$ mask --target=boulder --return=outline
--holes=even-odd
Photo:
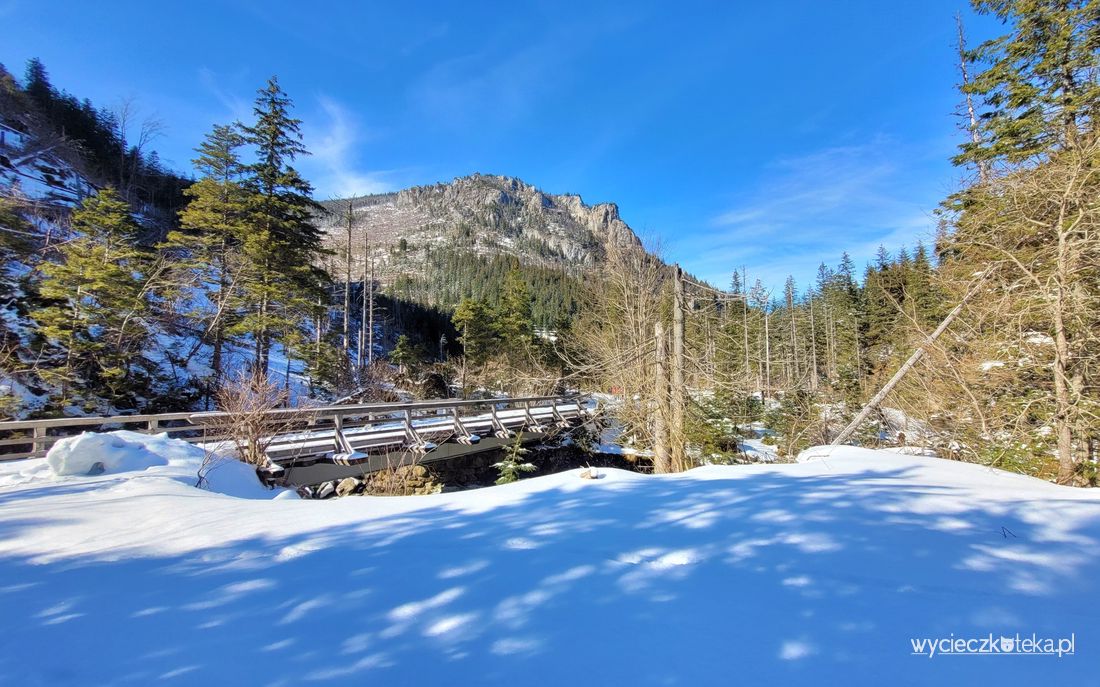
[[[340,497],[348,496],[358,493],[362,487],[362,482],[354,477],[349,477],[340,481],[336,487],[336,495]]]

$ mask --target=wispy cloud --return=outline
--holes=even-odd
[[[450,32],[450,27],[449,23],[443,22],[429,27],[423,28],[410,40],[402,46],[398,52],[402,56],[406,57],[420,51],[426,46],[439,40],[447,36]]]
[[[527,114],[538,96],[553,77],[570,57],[569,51],[544,42],[530,45],[510,55],[500,55],[488,48],[439,62],[430,69],[411,87],[410,96],[414,104],[441,124],[458,128],[467,127],[474,121],[508,122]]]
[[[301,160],[300,166],[314,184],[318,198],[347,197],[389,191],[393,187],[386,180],[387,171],[364,170],[359,167],[357,158],[368,138],[367,131],[346,108],[330,97],[322,96],[318,99],[321,124],[307,125],[304,131],[305,142],[312,155]]]
[[[225,110],[224,115],[219,115],[218,120],[224,120],[226,114],[230,119],[245,121],[250,117],[252,110],[251,101],[241,96],[237,86],[245,81],[247,77],[247,72],[242,70],[235,74],[227,75],[220,74],[207,67],[201,67],[198,72],[200,83],[215,99]]]
[[[589,50],[610,40],[638,21],[638,10],[617,7],[613,13],[595,10],[588,14],[570,16],[566,21],[548,23],[540,30],[533,30],[527,25],[504,22],[480,36],[475,48],[439,61],[410,83],[407,93],[410,103],[435,125],[467,131],[472,123],[503,125],[512,124],[537,111],[542,102],[556,102],[568,90],[575,68]],[[446,32],[446,25],[435,30]]]
[[[934,233],[933,211],[943,192],[930,178],[928,161],[947,158],[930,156],[925,148],[880,136],[860,144],[829,147],[773,162],[762,173],[759,182],[736,198],[733,206],[710,219],[712,230],[678,243],[673,252],[683,256],[686,267],[718,284],[726,283],[733,269],[746,264],[752,279],[758,277],[772,285],[780,285],[789,273],[804,286],[811,280],[820,262],[835,265],[846,250],[859,267],[872,257],[880,244],[893,251],[922,239],[928,241]]]

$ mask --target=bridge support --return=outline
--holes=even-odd
[[[438,447],[435,443],[423,439],[417,432],[412,422],[411,414],[409,410],[404,410],[404,416],[403,427],[405,432],[406,438],[409,444],[408,449],[416,453],[424,454]]]
[[[510,439],[515,436],[515,432],[507,428],[500,419],[495,403],[490,406],[491,421],[495,436],[502,439]]]

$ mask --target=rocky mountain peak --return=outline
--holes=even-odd
[[[343,240],[348,202],[353,206],[353,233],[370,240],[378,251],[397,245],[466,247],[481,254],[510,253],[524,262],[572,266],[596,264],[602,259],[610,245],[640,247],[641,243],[629,226],[622,221],[615,203],[586,204],[577,194],[549,194],[517,178],[474,173],[449,182],[409,188],[396,192],[325,202],[332,214],[321,220],[335,243]]]

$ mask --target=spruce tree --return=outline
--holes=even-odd
[[[518,269],[511,269],[506,276],[502,290],[501,300],[496,312],[495,322],[498,334],[504,346],[513,351],[520,349],[532,339],[533,327],[531,315],[532,299],[528,286]]]
[[[31,58],[27,63],[24,78],[24,92],[41,108],[48,112],[56,95],[44,65],[39,58]]]
[[[255,346],[255,366],[266,371],[272,340],[281,334],[284,338],[328,298],[324,288],[328,279],[317,265],[317,259],[323,255],[322,234],[313,221],[314,213],[324,211],[312,198],[312,187],[291,164],[298,156],[307,154],[300,130],[301,121],[289,115],[293,103],[273,76],[258,93],[253,110],[257,122],[243,128],[246,142],[255,148],[257,161],[247,167],[245,186],[253,196],[248,231],[242,241],[242,251],[250,263],[250,269],[242,285],[248,310],[233,330],[252,335]]]
[[[905,286],[906,300],[913,318],[919,324],[927,328],[940,321],[945,314],[943,306],[943,296],[934,285],[934,271],[926,248],[923,243],[918,242],[914,255],[911,268],[908,273]]]
[[[7,198],[0,197],[0,300],[6,301],[17,295],[15,275],[11,271],[18,264],[25,264],[34,244],[32,226],[16,203]]]
[[[489,308],[481,301],[468,298],[463,300],[455,310],[452,320],[453,324],[460,333],[459,341],[463,346],[464,355],[471,364],[478,365],[484,363],[496,348],[495,326]]]
[[[223,350],[227,325],[232,319],[232,304],[241,267],[238,251],[248,234],[250,215],[250,195],[240,179],[244,169],[238,152],[244,143],[243,136],[235,126],[216,125],[196,151],[199,155],[192,161],[201,178],[184,192],[190,201],[180,215],[180,230],[170,232],[162,248],[171,253],[179,253],[175,269],[184,282],[195,282],[198,297],[188,317],[201,327],[203,340],[212,347],[211,367],[214,375],[213,386],[217,386],[223,371]]]
[[[944,203],[945,228],[937,242],[937,283],[954,303],[971,293],[962,318],[967,324],[967,337],[957,337],[955,358],[972,355],[979,360],[1015,360],[1015,364],[978,377],[953,362],[943,396],[947,404],[958,397],[997,399],[996,403],[973,402],[969,414],[956,412],[958,428],[969,422],[980,428],[972,442],[988,452],[1028,447],[1032,460],[1042,464],[1056,450],[1059,481],[1070,481],[1093,454],[1097,397],[1091,360],[1096,360],[1100,284],[1096,278],[1097,173],[1100,163],[1096,116],[1100,111],[1100,4],[1092,0],[978,0],[976,10],[995,16],[1008,26],[1007,33],[981,45],[974,55],[982,67],[965,89],[980,102],[979,137],[962,145],[955,164],[999,162],[1000,173],[955,195]]]
[[[398,337],[393,349],[390,353],[390,359],[393,364],[397,365],[401,373],[406,374],[411,374],[419,364],[423,358],[423,352],[410,339],[407,335],[403,334]]]
[[[116,405],[132,404],[136,396],[144,392],[149,380],[142,355],[148,338],[153,280],[158,269],[147,251],[136,246],[140,228],[131,216],[129,206],[109,187],[91,196],[73,213],[72,224],[78,236],[61,247],[59,261],[44,266],[40,292],[47,305],[33,313],[41,334],[51,345],[53,365],[42,373],[43,378],[59,387],[61,401],[69,401],[75,392],[91,392]]]
[[[973,5],[979,13],[991,15],[1010,27],[1010,32],[979,45],[971,56],[984,66],[964,88],[965,92],[979,98],[982,109],[978,118],[978,141],[970,140],[960,146],[961,152],[954,160],[958,164],[996,160],[1017,162],[1054,149],[1073,148],[1080,144],[1084,133],[1095,126],[1100,89],[1096,75],[1100,67],[1100,6],[1095,0],[974,0]]]
[[[880,246],[873,264],[868,265],[865,275],[863,293],[864,309],[863,316],[864,342],[870,352],[877,356],[883,352],[883,348],[892,343],[898,312],[898,295],[892,287],[893,277],[893,264],[889,254],[884,247]]]

